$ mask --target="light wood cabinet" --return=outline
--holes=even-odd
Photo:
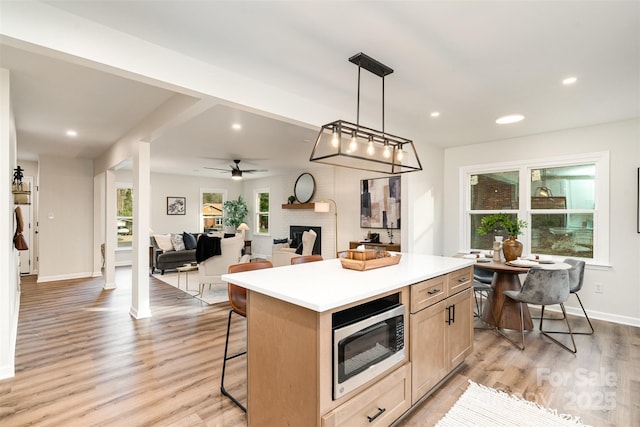
[[[334,410],[322,417],[322,427],[354,427],[377,426],[388,426],[411,407],[410,364],[405,364],[366,390]]]
[[[411,286],[411,313],[410,317],[411,343],[410,358],[412,365],[412,405],[423,397],[450,372],[461,363],[467,355],[471,354],[473,347],[473,322],[471,297],[472,269],[466,268]],[[431,291],[432,298],[428,298]]]
[[[279,425],[329,427],[358,426],[389,426],[436,385],[471,352],[473,339],[471,295],[472,267],[466,267],[448,274],[383,293],[322,312],[312,310],[250,290],[248,291],[247,344],[247,398],[249,427]],[[333,400],[332,387],[332,317],[333,313],[388,295],[399,293],[399,300],[406,308],[405,330],[408,353],[404,361],[342,397]]]
[[[446,357],[445,346],[446,342],[445,335],[446,330],[445,325],[445,301],[441,301],[410,316],[411,341],[411,358],[413,366],[412,373],[412,404],[414,404],[448,374],[448,363]]]

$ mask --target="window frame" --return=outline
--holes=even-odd
[[[203,195],[206,193],[217,193],[222,194],[222,207],[224,207],[224,204],[228,199],[227,195],[228,191],[227,189],[217,188],[208,188],[200,188],[199,203],[199,229],[204,233],[204,220],[205,218],[203,214]],[[221,227],[223,227],[222,222],[224,217],[224,213],[220,218]],[[216,220],[216,224],[219,222]]]
[[[115,184],[116,194],[116,246],[115,251],[128,251],[132,250],[133,246],[133,240],[132,240],[130,244],[121,246],[120,244],[118,230],[117,222],[123,219],[129,219],[132,225],[129,235],[131,235],[133,239],[133,222],[134,220],[133,211],[131,217],[118,215],[118,209],[117,205],[118,199],[117,191],[123,189],[127,190],[131,190],[131,196],[132,208],[133,206],[133,185],[130,183],[122,182],[118,182]]]
[[[610,228],[609,209],[609,185],[610,181],[609,158],[609,151],[525,160],[466,166],[460,168],[459,183],[460,181],[459,202],[461,206],[459,220],[460,227],[459,234],[459,247],[470,250],[471,214],[495,213],[495,210],[486,211],[480,210],[471,211],[471,175],[511,171],[517,170],[519,174],[519,206],[517,210],[510,209],[500,211],[507,213],[516,213],[519,219],[524,219],[529,225],[518,238],[523,244],[523,254],[531,254],[531,214],[541,213],[531,209],[531,192],[536,190],[531,188],[531,171],[535,169],[575,166],[590,164],[595,164],[595,195],[593,214],[593,258],[581,258],[591,265],[610,266],[610,257],[609,232]],[[566,257],[553,255],[554,260],[560,260]],[[573,209],[566,209],[570,211],[578,211]]]
[[[271,199],[270,188],[266,187],[264,188],[258,188],[254,190],[254,213],[255,211],[254,220],[254,230],[253,234],[263,236],[270,236],[271,214],[270,216],[271,203]],[[260,211],[260,205],[259,194],[267,193],[269,196],[269,210],[265,212]],[[267,214],[269,225],[267,232],[260,232],[260,216]]]

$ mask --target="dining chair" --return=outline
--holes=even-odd
[[[489,293],[493,292],[493,288],[491,285],[493,278],[493,271],[476,267],[474,267],[474,274],[473,272],[474,281],[472,287],[473,287],[475,304],[474,317],[481,317],[484,309],[484,299],[489,297]]]
[[[324,258],[320,255],[316,254],[313,255],[299,256],[291,258],[291,265],[306,263],[311,262],[322,261],[323,259]]]
[[[235,313],[245,318],[247,317],[246,300],[246,289],[228,282],[228,295],[231,308],[229,312],[226,336],[220,389],[222,394],[228,397],[245,412],[247,412],[246,407],[227,391],[224,385],[224,381],[227,361],[246,354],[246,350],[229,356],[228,353],[228,348],[230,331],[232,314]],[[228,273],[234,273],[269,268],[274,267],[270,261],[255,261],[255,262],[235,264],[228,267]]]
[[[594,329],[578,294],[578,292],[583,288],[585,265],[586,265],[585,261],[568,258],[563,261],[563,262],[572,266],[568,271],[569,273],[570,289],[570,293],[575,295],[580,305],[590,328],[590,332],[573,332],[573,334],[582,335],[590,335],[594,334]],[[563,331],[547,331],[554,333],[561,333],[566,334],[569,332]],[[544,306],[541,307],[541,317],[544,317]],[[563,319],[545,318],[545,320],[561,320]]]
[[[520,291],[512,290],[506,290],[502,292],[506,297],[520,304],[531,304],[544,306],[559,304],[564,315],[564,317],[573,346],[573,350],[548,334],[556,332],[554,331],[543,331],[543,325],[544,317],[541,316],[539,328],[541,333],[559,345],[572,353],[576,353],[577,349],[570,324],[566,316],[566,311],[564,305],[569,296],[570,291],[569,274],[568,270],[548,270],[537,268],[531,268],[528,273]],[[503,337],[522,350],[525,349],[524,340],[524,320],[522,306],[520,311],[521,327],[521,344],[519,345],[504,332],[499,329],[496,329]],[[504,304],[498,317],[498,325],[502,319]]]

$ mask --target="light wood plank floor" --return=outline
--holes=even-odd
[[[246,426],[246,415],[218,392],[228,308],[228,303],[207,306],[194,299],[176,299],[176,289],[151,277],[151,303],[153,318],[135,321],[128,314],[130,303],[130,269],[119,267],[117,274],[118,290],[102,290],[102,278],[75,280],[37,284],[32,276],[23,278],[16,356],[16,377],[0,381],[0,426]],[[475,352],[446,383],[425,402],[399,422],[398,426],[431,426],[444,415],[466,388],[468,379],[515,394],[559,411],[581,416],[585,423],[600,426],[640,426],[640,328],[595,321],[596,336],[576,336],[578,354],[574,356],[535,332],[527,336],[527,350],[521,352],[492,331],[476,330]],[[227,387],[244,402],[246,398],[244,357],[230,362]],[[232,332],[232,350],[243,349],[245,325],[239,320]]]

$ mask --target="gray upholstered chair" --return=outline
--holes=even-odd
[[[544,306],[549,305],[559,304],[562,310],[564,317],[573,345],[573,349],[568,347],[553,337],[548,334],[553,331],[544,331],[542,328],[544,319],[541,315],[539,328],[541,333],[562,347],[576,354],[577,350],[571,328],[567,318],[564,303],[569,298],[570,287],[568,270],[546,270],[538,268],[532,268],[528,273],[520,291],[508,290],[502,292],[505,296],[521,304],[525,303]],[[497,328],[499,333],[512,343],[522,350],[525,350],[524,339],[524,324],[523,311],[520,309],[522,342],[520,346],[514,341],[504,332]],[[498,325],[502,318],[504,305],[502,305],[498,319]]]
[[[489,293],[493,292],[493,287],[491,286],[493,278],[493,271],[481,268],[475,267],[473,275],[474,277],[473,287],[475,303],[474,317],[481,317],[484,309],[483,297],[488,298]]]
[[[573,332],[573,334],[584,335],[591,335],[594,333],[594,329],[578,294],[582,287],[584,279],[585,263],[584,261],[568,258],[563,261],[573,267],[567,271],[569,272],[570,290],[570,294],[575,294],[584,314],[590,328],[590,332]],[[566,334],[566,331],[547,331],[549,332]],[[541,313],[542,318],[544,315],[544,306],[542,306]],[[549,318],[545,318],[547,321]]]

